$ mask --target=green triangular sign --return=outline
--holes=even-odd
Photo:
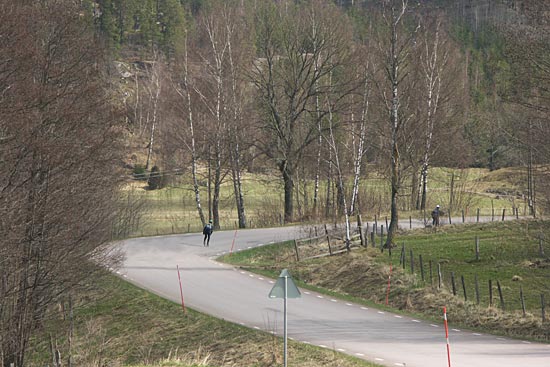
[[[276,282],[269,294],[269,298],[285,298],[285,280],[286,278],[287,292],[287,298],[300,298],[301,294],[299,290],[293,280],[287,269],[283,269]]]

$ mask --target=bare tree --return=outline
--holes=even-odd
[[[337,85],[320,87],[319,81],[344,65],[348,56],[348,34],[342,16],[334,16],[339,13],[336,8],[320,2],[313,2],[302,7],[296,6],[292,11],[273,4],[263,4],[257,15],[257,33],[260,57],[255,63],[251,78],[259,93],[264,116],[262,128],[267,134],[262,146],[263,152],[275,162],[283,178],[285,198],[284,219],[288,222],[293,220],[294,212],[294,192],[296,171],[306,148],[319,137],[319,128],[318,121],[327,115],[328,111],[324,111],[320,114],[314,107],[317,96],[323,95],[329,87],[339,97],[331,101],[336,104],[346,93],[344,83]]]
[[[120,157],[118,137],[121,128],[114,123],[115,117],[104,75],[105,67],[91,27],[80,16],[87,13],[72,1],[14,2],[0,0],[0,24],[12,27],[7,34],[11,34],[18,46],[12,48],[8,41],[0,41],[0,109],[1,153],[0,168],[6,175],[0,187],[0,213],[3,219],[0,225],[0,312],[0,355],[3,366],[23,366],[29,341],[37,327],[42,326],[51,306],[65,294],[97,271],[97,263],[107,265],[111,258],[108,249],[112,223],[116,214],[117,191],[121,175],[116,166]]]

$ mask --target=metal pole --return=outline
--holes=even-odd
[[[288,277],[286,276],[285,275],[284,298],[284,367],[287,367],[287,281]]]

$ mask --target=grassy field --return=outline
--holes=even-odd
[[[72,339],[72,364],[76,366],[177,366],[181,367],[208,366],[282,366],[282,339],[263,332],[257,331],[207,316],[189,309],[184,316],[181,306],[140,289],[114,276],[107,275],[91,290],[75,295],[74,332]],[[50,334],[37,336],[31,343],[32,353],[27,361],[27,365],[36,366],[50,365],[52,360],[50,343],[60,351],[65,366],[69,352],[67,338],[69,327],[68,308],[66,302],[64,312],[60,310],[52,315],[47,329]],[[331,350],[318,348],[289,341],[289,361],[292,366],[303,367],[329,366],[338,367],[375,367],[375,365]]]
[[[390,259],[387,249],[383,254],[379,248],[355,248],[352,252],[334,256],[296,262],[292,243],[269,246],[241,252],[221,258],[226,262],[268,275],[276,277],[281,268],[288,268],[302,286],[372,305],[385,303],[388,277],[392,263],[392,286],[389,296],[389,307],[429,318],[440,318],[442,306],[447,306],[451,321],[462,326],[482,329],[501,334],[550,341],[550,322],[542,322],[541,293],[548,302],[550,294],[550,242],[543,240],[544,257],[539,255],[539,235],[550,238],[550,222],[524,221],[472,225],[444,226],[436,232],[429,229],[400,234],[397,245]],[[475,236],[479,237],[480,249],[479,261],[475,259]],[[437,264],[441,267],[443,282],[440,289],[438,285]],[[489,296],[488,280],[492,280],[493,300],[491,307]],[[504,301],[504,310],[501,309],[497,280],[500,285]],[[406,259],[404,268],[400,259],[402,244],[405,248]],[[526,313],[524,317],[520,300],[520,286],[523,294]],[[451,272],[455,278],[456,295],[452,295]],[[479,305],[476,298],[475,284],[476,276],[478,280]],[[419,262],[420,254],[423,260],[424,282]],[[411,271],[411,249],[414,257],[414,272]],[[467,299],[465,300],[461,279],[463,275]],[[432,264],[432,277],[430,282],[430,260]],[[550,318],[546,309],[546,321]]]
[[[517,207],[523,215],[526,210],[524,203],[517,194],[521,191],[523,172],[518,169],[509,169],[490,172],[484,169],[453,170],[442,168],[435,168],[431,170],[428,204],[429,209],[439,203],[447,211],[452,206],[452,215],[460,215],[463,209],[467,215],[475,215],[477,209],[481,208],[481,215],[501,215],[503,207],[511,214],[511,207]],[[132,181],[122,191],[124,202],[132,201],[138,203],[141,208],[139,215],[140,219],[128,236],[141,236],[190,232],[199,232],[202,226],[198,217],[194,195],[188,176],[175,176],[172,186],[159,190],[149,191],[145,181]],[[281,225],[284,199],[281,179],[277,176],[254,174],[244,175],[243,187],[248,221],[250,227],[259,227]],[[387,180],[374,173],[368,173],[361,186],[360,191],[362,214],[365,219],[372,219],[374,215],[388,215],[389,187]],[[231,184],[228,182],[222,186],[220,208],[220,224],[223,229],[235,228],[237,217]],[[313,195],[313,183],[308,181],[306,190],[301,184],[300,188],[301,196],[295,196],[297,201],[295,205],[297,215],[303,214],[310,209]],[[401,217],[420,217],[424,214],[410,209],[406,196],[409,189],[403,188]],[[206,216],[208,211],[208,200],[206,186],[201,186],[201,200]],[[325,202],[325,187],[320,188],[321,202]],[[308,203],[304,202],[303,194],[304,190],[308,191]],[[451,186],[453,186],[453,201],[450,200]]]

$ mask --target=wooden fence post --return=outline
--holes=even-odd
[[[364,247],[365,247],[365,240],[362,228],[362,223],[361,216],[359,213],[357,216],[357,223],[359,231],[361,246]]]
[[[448,215],[449,219],[449,223],[451,226],[452,222],[452,218],[450,209],[449,208]]]
[[[375,231],[372,231],[371,234],[371,242],[373,247],[376,247],[375,238]]]
[[[414,250],[410,249],[410,262],[411,274],[414,274],[414,258],[413,251]]]
[[[432,260],[429,260],[429,270],[430,280],[430,284],[433,288],[433,275],[432,264]]]
[[[545,256],[544,252],[543,241],[543,235],[542,232],[539,236],[539,255],[540,257],[544,257]]]
[[[506,210],[504,207],[502,214],[502,221],[506,220],[505,219],[505,214]]]
[[[326,223],[324,226],[326,238],[327,238],[328,247],[329,251],[329,255],[332,256],[332,251],[331,247],[330,238],[328,230]]]
[[[403,269],[405,269],[406,257],[405,248],[405,244],[403,243],[402,245],[400,259],[400,264],[402,264]]]
[[[520,299],[522,308],[523,316],[524,317],[526,316],[526,312],[524,298],[522,287],[520,284]]]
[[[384,245],[383,241],[384,231],[384,227],[382,224],[380,227],[380,241],[381,247],[382,249]]]
[[[451,272],[451,277],[452,291],[454,296],[456,296],[456,290],[455,277],[454,272]]]
[[[480,304],[480,300],[479,287],[478,279],[477,274],[474,276],[475,286],[476,301],[478,305]]]
[[[389,227],[388,222],[388,218],[386,215],[385,219],[385,223],[386,227],[384,228],[388,228]]]
[[[462,223],[465,223],[465,217],[464,210],[463,208],[461,212],[462,216]]]
[[[542,322],[544,322],[546,321],[545,308],[545,303],[544,294],[541,294],[540,299],[541,297],[541,310]]]
[[[368,247],[368,244],[369,240],[368,242],[369,228],[369,224],[367,221],[365,231],[364,230],[365,243],[365,247]]]
[[[467,300],[467,293],[465,284],[465,280],[463,275],[461,275],[461,281],[463,289],[464,299],[466,302]]]
[[[419,258],[419,265],[421,273],[421,278],[424,283],[425,280],[424,271],[422,255],[420,253]]]
[[[493,294],[492,281],[490,278],[488,282],[489,292],[489,304],[491,308],[493,305]]]
[[[480,257],[479,242],[479,238],[477,235],[475,238],[475,255],[476,261],[479,261]]]
[[[298,249],[297,240],[294,240],[294,244],[296,256],[297,263],[298,262],[300,261]]]
[[[440,289],[442,285],[442,280],[441,265],[442,264],[438,263],[438,288]]]
[[[409,216],[409,226],[411,230],[412,228],[412,216]]]
[[[478,207],[477,212],[477,223],[479,223],[480,214],[480,210]]]
[[[505,310],[505,305],[503,296],[501,286],[499,281],[497,279],[497,286],[499,294],[500,301],[501,305],[501,309],[504,310]]]

